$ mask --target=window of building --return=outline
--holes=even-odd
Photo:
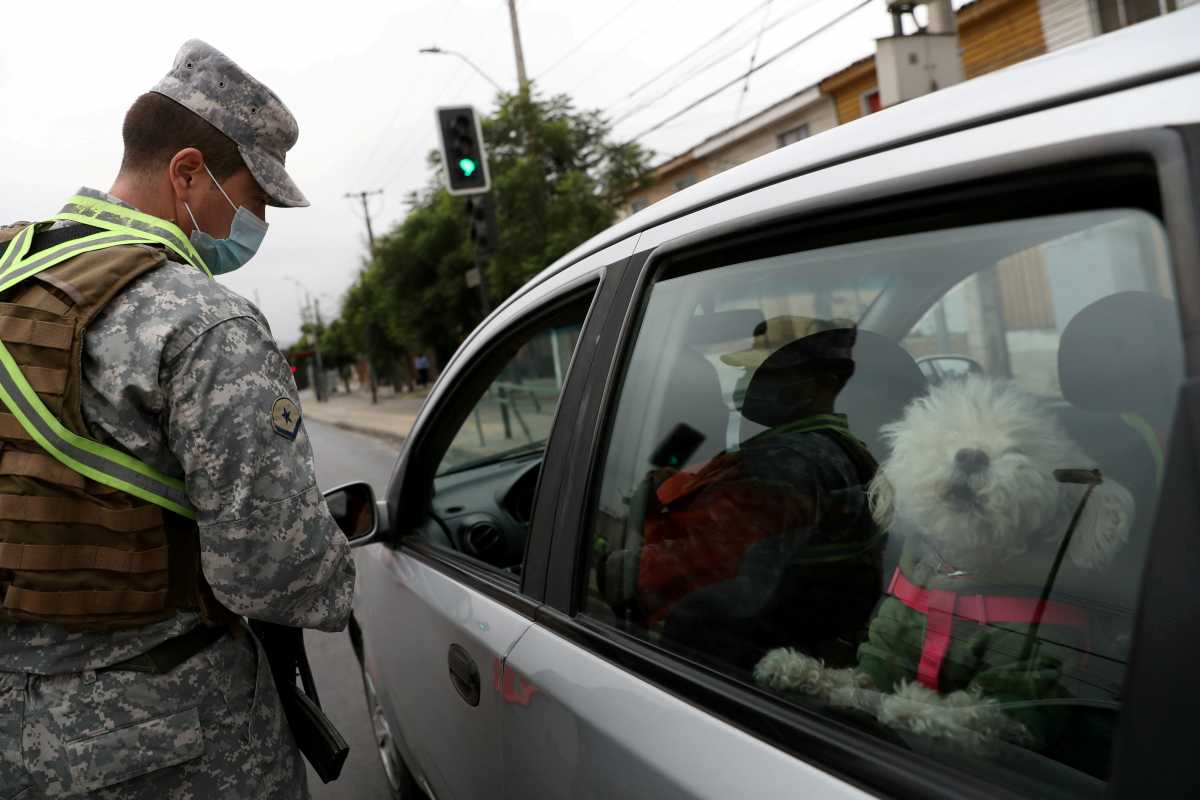
[[[1107,779],[1150,529],[1163,484],[1164,444],[1184,374],[1181,337],[1163,226],[1141,210],[1111,209],[930,231],[661,274],[651,288],[622,383],[591,512],[590,571],[583,607],[590,617],[802,707],[1005,785],[1030,780],[1069,795],[1101,792]]]
[[[806,123],[780,133],[777,136],[777,146],[781,148],[805,138],[809,137],[809,125]]]
[[[673,185],[675,191],[679,191],[697,183],[698,179],[694,172],[690,172],[685,176],[675,181]]]
[[[1176,0],[1096,0],[1102,31],[1108,32],[1156,17],[1176,10]]]
[[[637,197],[632,200],[631,205],[631,212],[636,213],[646,208],[649,204],[649,200],[644,197]]]
[[[860,100],[860,109],[863,116],[877,112],[881,109],[881,103],[879,91],[875,89],[861,95]]]

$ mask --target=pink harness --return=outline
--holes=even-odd
[[[1088,629],[1089,617],[1083,609],[1067,604],[1027,597],[1011,597],[958,594],[950,591],[924,588],[913,584],[897,566],[886,592],[897,598],[909,608],[926,616],[925,636],[917,676],[920,683],[934,690],[938,690],[940,668],[950,645],[954,616],[984,625],[990,622],[1043,623]]]

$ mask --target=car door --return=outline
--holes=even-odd
[[[499,682],[503,658],[531,623],[540,594],[540,581],[525,583],[523,575],[530,561],[544,563],[528,533],[541,475],[543,454],[586,318],[601,278],[595,270],[526,297],[517,310],[503,311],[465,346],[436,386],[401,455],[389,493],[392,514],[391,535],[361,549],[355,616],[362,631],[364,667],[387,717],[390,734],[411,770],[433,797],[472,798],[498,794],[503,779],[499,752]]]
[[[502,709],[509,796],[565,797],[894,796],[1130,796],[1140,780],[1177,796],[1197,778],[1182,766],[1195,699],[1184,668],[1200,649],[1194,617],[1200,598],[1188,571],[1198,569],[1194,376],[1198,269],[1194,190],[1185,166],[1196,132],[1155,131],[1020,150],[1033,124],[1016,118],[969,137],[952,135],[805,176],[695,212],[644,234],[622,290],[629,310],[598,342],[555,518],[545,604],[505,661],[502,681],[519,701]],[[1007,545],[965,545],[973,569],[946,572],[970,587],[995,578],[1019,599],[970,601],[1017,617],[1038,598],[1058,609],[1060,632],[1017,627],[1031,647],[1002,645],[1014,621],[954,607],[944,654],[926,642],[918,616],[890,652],[913,676],[881,687],[865,666],[884,636],[877,609],[897,607],[911,565],[939,556],[930,530],[906,529],[870,512],[871,461],[887,465],[895,433],[932,391],[915,360],[947,347],[983,372],[941,384],[946,397],[986,384],[1023,398],[1023,421],[982,416],[968,434],[1004,424],[1012,439],[1029,427],[1048,431],[1058,453],[1095,468],[1105,492],[1130,499],[1105,556],[1059,572],[1055,549],[1110,529],[1054,516],[1061,525],[1033,531],[1012,525]],[[1049,494],[1014,489],[1007,507],[1036,511],[1061,479],[1017,443],[990,455],[1039,471]],[[930,444],[919,464],[892,463],[886,475],[915,479],[967,461]],[[836,388],[833,409],[786,422],[770,415],[813,394],[813,382]],[[853,331],[852,355],[802,343],[810,333]],[[937,677],[958,674],[965,658],[980,670],[955,696]],[[904,687],[931,680],[917,670],[928,652],[937,665],[929,695]],[[786,344],[794,371],[760,371]],[[1079,118],[1070,107],[1037,120],[1038,130]],[[996,727],[960,727],[952,702]],[[838,695],[836,681],[852,673],[869,679]],[[1034,669],[1045,679],[1036,686],[1005,681]],[[886,190],[865,179],[877,168],[891,171]],[[1116,97],[1104,113],[1129,114],[1128,98]],[[901,164],[922,165],[900,180]],[[921,697],[901,711],[896,698]]]

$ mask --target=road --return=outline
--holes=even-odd
[[[360,672],[346,633],[329,633],[305,631],[305,640],[323,708],[350,745],[350,753],[339,780],[325,786],[309,767],[309,787],[314,800],[387,800],[390,796],[385,776],[379,761],[364,697]],[[379,497],[383,496],[398,449],[397,445],[306,419],[305,424],[314,449],[319,483],[325,490],[353,480],[368,480]]]

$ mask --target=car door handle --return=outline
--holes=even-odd
[[[468,652],[458,644],[452,644],[449,649],[448,662],[451,683],[462,698],[470,706],[477,706],[480,700],[481,692],[480,674],[477,665]]]

